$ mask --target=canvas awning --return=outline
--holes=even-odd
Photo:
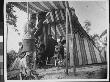
[[[52,13],[50,12],[55,11],[55,13],[57,17],[57,19],[61,17],[60,16],[59,14],[62,14],[63,17],[66,17],[62,19],[64,20],[64,19],[67,17],[63,15],[65,15],[62,11],[58,12],[58,10],[65,10],[66,9],[65,2],[66,1],[42,1],[38,2],[9,2],[11,3],[15,6],[24,11],[25,12],[32,14],[34,13],[45,12],[49,12],[48,17],[50,17],[51,20],[53,15],[50,14]],[[63,24],[58,24],[57,26],[56,24],[56,29],[57,37],[61,36],[65,36],[65,32],[67,31],[65,31],[66,27],[65,29],[64,24],[62,25]],[[55,30],[53,26],[52,25],[51,31],[53,36],[55,36]],[[47,21],[50,22],[50,20]],[[63,29],[62,27],[63,25]]]
[[[28,7],[29,13],[33,13],[42,12],[43,11],[44,12],[48,12],[52,10],[61,9],[65,9],[65,1],[41,1],[39,2],[11,2],[11,3],[19,8],[24,11],[27,12],[27,5],[28,5]],[[28,3],[28,4],[27,4],[27,3]]]
[[[66,17],[64,9],[65,11],[66,9],[65,1],[38,1],[40,2],[34,1],[36,2],[9,2],[11,3],[15,6],[24,11],[25,12],[27,12],[31,14],[35,13],[44,12],[48,12],[48,14],[47,18],[44,22],[50,23],[51,21],[51,23],[55,21],[54,20],[58,20],[56,22],[60,20],[60,21],[64,22],[62,24],[58,24],[56,25],[56,29],[57,37],[61,36],[65,36],[66,32],[66,28],[64,23],[66,23],[63,21],[66,21]],[[74,11],[75,11],[73,8],[72,14],[74,18],[72,19],[75,19],[76,20],[77,26],[76,24],[75,28],[76,26],[78,30],[79,28],[81,31],[85,31],[81,28],[80,28],[81,26],[78,20],[77,21],[76,19],[78,19]],[[54,26],[52,26],[51,31],[53,36],[55,36],[55,31]],[[55,19],[53,19],[53,10],[55,10],[55,15],[56,15]],[[83,32],[82,33],[86,35],[87,35],[87,33]],[[60,19],[61,17],[62,19],[63,20]]]
[[[69,30],[71,31],[71,34],[73,37],[72,32],[76,32],[76,31],[80,32],[79,35],[80,35],[84,36],[82,35],[89,37],[82,27],[81,26],[78,20],[77,15],[76,17],[74,10],[72,13],[69,7],[68,9],[69,5],[66,3],[65,5],[65,1],[44,1],[40,2],[11,2],[11,3],[20,9],[31,14],[33,13],[46,12],[50,12],[50,14],[47,18],[47,21],[48,25],[50,21],[53,22],[58,22],[53,20],[55,20],[55,16],[54,19],[52,19],[53,17],[52,13],[51,13],[54,9],[56,12],[56,21],[58,17],[58,21],[59,20],[61,21],[64,17],[64,22],[62,23],[58,23],[55,27],[57,28],[55,29],[54,30],[54,25],[51,30],[52,30],[54,36],[56,36],[56,34],[64,36],[66,36],[66,46],[67,50],[66,51],[67,55],[65,56],[67,56],[66,63],[67,64],[66,67],[66,72],[68,75],[68,63],[69,47],[69,43],[68,34],[70,33]],[[59,13],[58,14],[58,10],[65,10],[62,17],[61,13],[63,11],[59,11]],[[51,20],[48,19],[49,16]],[[73,67],[75,68],[74,64]],[[59,18],[63,17],[62,18],[62,19]],[[54,32],[57,31],[56,33]],[[59,14],[60,12],[60,16]]]

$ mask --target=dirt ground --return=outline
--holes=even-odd
[[[107,65],[88,65],[90,66],[81,67],[77,67],[76,70],[76,75],[74,75],[72,71],[73,71],[73,68],[69,68],[68,71],[69,71],[68,75],[66,75],[65,70],[65,69],[66,68],[62,67],[57,68],[59,67],[54,67],[46,69],[36,69],[36,71],[39,75],[40,79],[39,77],[39,80],[43,80],[56,79],[106,79],[107,75]]]

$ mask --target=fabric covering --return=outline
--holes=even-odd
[[[65,9],[65,1],[44,1],[40,2],[28,2],[28,7],[29,5],[28,9],[29,7],[29,13],[43,12],[41,11],[46,12],[53,10],[60,9]],[[27,11],[27,2],[11,2],[12,4],[25,11],[26,13]]]
[[[91,40],[90,40],[86,37],[83,36],[83,38],[78,32],[73,35],[73,39],[71,40],[71,36],[69,39],[69,45],[70,59],[70,66],[73,66],[73,63],[75,63],[76,66],[86,65],[90,64],[105,63],[106,61],[105,54],[104,53],[100,53],[96,47],[94,45]],[[72,41],[73,40],[73,43]],[[74,62],[73,61],[74,59]]]
[[[69,25],[70,25],[70,21],[73,23],[72,24],[72,29],[73,27],[72,31],[74,34],[72,39],[71,41],[71,37],[69,41],[70,45],[69,47],[70,49],[69,48],[70,55],[70,65],[72,66],[74,62],[73,63],[73,58],[75,58],[75,64],[76,66],[81,65],[93,64],[106,62],[106,60],[104,56],[100,54],[100,53],[94,45],[92,40],[91,40],[89,36],[82,27],[78,20],[77,16],[75,14],[74,8],[70,13],[71,13],[71,20],[70,20],[68,26],[70,27]],[[65,21],[65,5],[63,1],[43,1],[41,2],[29,2],[28,7],[29,5],[28,10],[29,8],[29,13],[36,13],[36,12],[38,13],[43,11],[44,12],[48,12],[46,16],[47,16],[45,21],[43,23],[51,24],[52,30],[51,28],[52,34],[54,37],[55,35],[55,23],[56,25],[56,29],[57,33],[56,35],[60,36],[61,35],[65,36],[66,32]],[[27,3],[25,2],[13,2],[14,5],[23,10],[26,12],[27,12]],[[46,53],[48,53],[53,50],[51,49],[47,49],[50,51]],[[69,27],[68,29],[70,30]],[[73,39],[73,43],[72,41]]]

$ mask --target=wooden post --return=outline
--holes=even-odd
[[[72,47],[74,45],[73,40],[75,36],[75,34],[73,34],[72,21],[71,21],[71,14],[70,14],[70,11],[68,10],[68,15],[69,15],[69,22],[70,22],[71,36],[70,38],[72,38],[71,42],[72,41]],[[75,76],[75,72],[76,72],[75,63],[74,63],[74,60],[75,60],[74,58],[76,57],[74,55],[75,55],[74,50],[73,50],[73,53],[71,55],[73,55],[73,72]],[[73,49],[73,48],[72,48]],[[74,54],[73,54],[74,53]]]
[[[55,67],[56,65],[56,58],[55,60]]]
[[[55,35],[55,40],[57,40],[57,39],[56,35],[57,37],[56,29],[56,23],[55,14],[55,10],[54,13],[54,17],[53,15],[54,19],[54,23]]]
[[[29,2],[27,2],[27,9],[28,21],[29,24],[29,11],[28,12],[29,8],[28,6]],[[29,29],[29,25],[28,23],[27,25],[27,29]]]
[[[56,29],[56,22],[54,26],[55,28],[55,40],[57,40],[57,36]]]
[[[46,24],[44,24],[43,32],[44,30],[43,34],[44,32],[44,38],[45,50],[47,46],[47,41],[48,29],[48,25]]]
[[[52,25],[48,24],[48,34],[51,34],[51,26]]]
[[[19,79],[22,80],[22,74],[21,76],[22,73],[20,71],[19,75]]]
[[[66,8],[66,55],[67,53],[66,58],[66,73],[68,76],[68,59],[69,51],[69,47],[68,34],[68,11],[67,13],[68,9],[68,5],[69,6],[67,1],[65,2]]]

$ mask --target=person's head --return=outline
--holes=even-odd
[[[38,20],[43,19],[45,19],[47,12],[40,12],[38,15]]]
[[[36,21],[37,16],[36,18],[36,13],[33,14],[32,13],[30,19],[35,19]]]
[[[59,45],[56,45],[55,47],[55,51],[58,52],[59,50]]]
[[[60,40],[62,40],[62,38],[64,37],[60,36]]]
[[[63,45],[66,44],[66,40],[62,40],[61,44]]]
[[[64,39],[62,38],[64,37],[60,36],[60,40]]]
[[[22,42],[19,42],[19,46],[22,46]]]
[[[45,45],[43,44],[41,44],[40,47],[41,49],[45,49]]]
[[[52,38],[52,35],[47,36],[50,38],[48,39]]]

